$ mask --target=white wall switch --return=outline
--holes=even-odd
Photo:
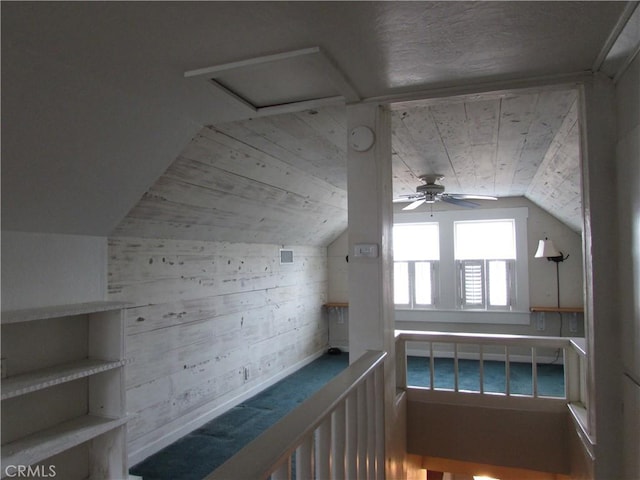
[[[355,244],[354,249],[354,257],[359,257],[378,258],[378,244]]]

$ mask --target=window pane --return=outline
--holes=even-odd
[[[415,288],[416,304],[423,305],[432,305],[433,303],[432,268],[432,262],[415,262]]]
[[[454,222],[455,246],[455,259],[459,260],[472,259],[516,259],[515,224],[514,220],[505,220],[477,221]]]
[[[439,232],[437,223],[427,223],[425,224],[397,224],[393,226],[393,248],[394,260],[439,260]]]
[[[406,305],[409,304],[409,287],[408,262],[394,262],[394,304],[402,304]]]
[[[488,261],[489,279],[489,305],[494,306],[508,306],[508,267],[506,261],[494,261]]]

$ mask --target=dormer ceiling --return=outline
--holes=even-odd
[[[281,152],[268,154],[306,174],[305,165],[313,164],[312,177],[335,187],[340,165],[323,163],[325,141],[316,136],[303,145],[288,146],[283,138],[299,136],[290,119],[304,112],[282,114],[267,120],[265,111],[252,112],[224,92],[214,90],[209,82],[185,77],[185,72],[278,54],[318,47],[360,99],[367,100],[429,90],[544,77],[561,78],[579,72],[599,70],[613,42],[637,4],[632,2],[2,2],[2,228],[10,230],[108,236],[154,192],[199,135],[213,131],[260,151],[264,144],[277,145]],[[486,189],[492,183],[501,195],[522,191],[529,176],[534,175],[524,194],[537,202],[572,188],[555,189],[566,158],[572,158],[572,102],[563,96],[554,117],[546,135],[535,136],[538,116],[548,111],[530,106],[545,104],[542,97],[522,99],[527,106],[521,124],[530,121],[529,139],[550,143],[533,150],[544,153],[536,169],[521,170],[530,152],[528,144],[514,154],[520,165],[501,165],[500,158],[512,150],[501,148],[501,130],[515,99],[504,97],[496,103],[463,103],[463,110],[485,109],[498,143],[494,180],[486,169],[491,153],[468,156],[475,168],[460,167],[464,155],[448,153],[449,166],[457,173],[438,172],[471,188]],[[440,168],[446,158],[429,146],[406,141],[401,148],[394,137],[400,191],[405,191],[421,169]],[[419,127],[410,121],[429,112],[436,126],[459,124],[461,117],[438,121],[439,105],[415,105],[405,112],[394,110],[394,134]],[[239,88],[260,107],[272,107],[266,82],[255,92],[245,76]],[[319,229],[314,238],[328,239],[336,225],[325,228],[308,219],[306,224]],[[317,157],[283,158],[282,150],[295,157],[296,148],[312,149]],[[278,104],[307,98],[286,98],[287,85],[279,84]],[[535,180],[546,162],[555,177]],[[333,147],[344,138],[345,130],[329,133]],[[333,95],[333,90],[313,84],[318,96]],[[227,131],[242,124],[248,137]],[[422,167],[415,153],[429,153]],[[467,137],[473,146],[473,123]]]

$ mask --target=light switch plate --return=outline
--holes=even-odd
[[[354,256],[357,257],[378,258],[378,244],[355,244],[354,249]]]

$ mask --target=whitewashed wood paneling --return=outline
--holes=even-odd
[[[109,297],[113,300],[125,300],[133,304],[125,313],[127,370],[126,377],[128,410],[135,416],[128,425],[129,451],[139,451],[151,438],[156,439],[171,433],[204,409],[213,410],[326,348],[329,334],[322,308],[327,296],[327,255],[324,247],[288,246],[294,250],[294,264],[279,264],[279,245],[115,237],[109,240]]]
[[[346,131],[343,108],[333,107],[203,128],[192,140],[168,169],[151,187],[115,230],[113,235],[196,240],[326,246],[347,227],[346,165]]]
[[[442,182],[448,192],[488,195],[502,197],[525,196],[575,230],[581,230],[581,204],[579,158],[579,130],[576,118],[576,92],[572,90],[549,90],[517,94],[500,94],[453,99],[410,103],[394,107],[392,121],[392,132],[394,197],[414,193],[422,174],[441,174],[445,176]]]

